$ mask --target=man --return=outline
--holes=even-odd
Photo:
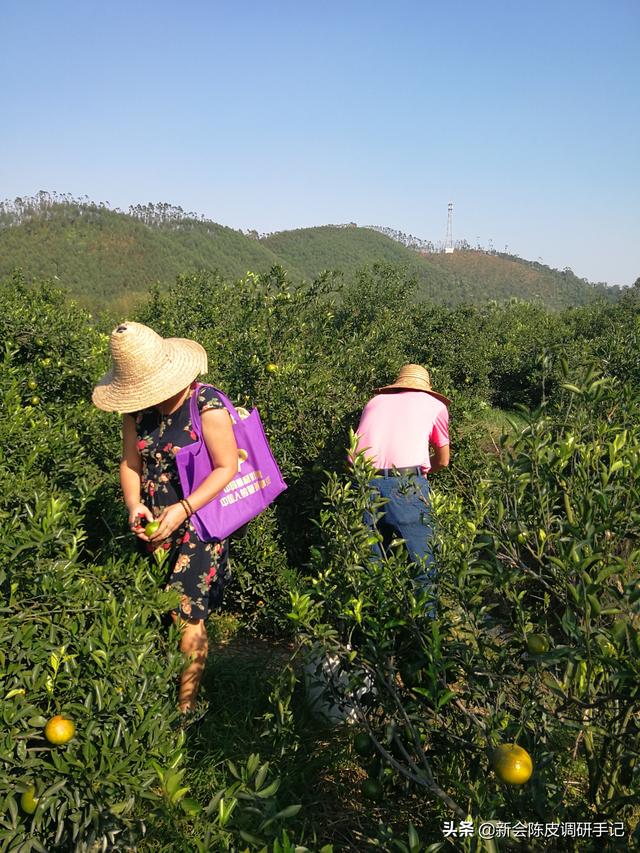
[[[403,366],[395,383],[377,389],[376,395],[365,405],[358,428],[358,450],[363,450],[376,467],[377,473],[371,484],[387,501],[382,508],[382,516],[375,526],[383,537],[383,547],[387,547],[395,537],[404,539],[412,562],[420,564],[424,571],[416,578],[427,585],[433,573],[427,569],[433,561],[431,544],[432,532],[427,472],[432,474],[449,465],[448,398],[432,390],[428,371],[420,365],[408,364]],[[366,522],[374,525],[370,516]]]

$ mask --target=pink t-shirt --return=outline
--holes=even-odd
[[[363,449],[378,469],[397,467],[421,466],[430,469],[429,443],[439,448],[449,444],[448,419],[448,410],[444,403],[427,393],[419,390],[378,394],[365,405],[357,431],[359,451]]]

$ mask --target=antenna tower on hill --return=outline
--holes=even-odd
[[[448,212],[447,229],[445,245],[445,253],[454,253],[452,230],[452,220],[453,204],[449,202],[448,207]]]

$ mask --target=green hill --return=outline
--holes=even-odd
[[[452,304],[516,298],[539,301],[555,309],[583,304],[598,296],[615,299],[620,289],[591,284],[568,271],[562,272],[510,256],[465,249],[451,254],[419,252],[375,229],[351,226],[324,226],[280,232],[260,238],[217,224],[167,204],[138,206],[125,213],[87,201],[41,193],[35,198],[0,204],[0,276],[10,275],[17,267],[29,278],[55,278],[91,310],[108,308],[118,313],[126,312],[142,299],[152,284],[168,287],[177,275],[203,269],[218,271],[222,276],[235,279],[250,271],[263,272],[279,263],[294,278],[314,278],[325,270],[338,270],[349,280],[362,268],[380,262],[402,267],[417,282],[417,298]]]
[[[559,271],[539,263],[525,260],[512,255],[471,250],[461,250],[451,254],[439,253],[426,253],[422,255],[426,261],[454,279],[456,292],[461,292],[475,302],[478,295],[478,284],[482,283],[486,299],[502,300],[516,297],[521,299],[541,301],[549,307],[557,309],[584,304],[599,296],[614,300],[621,293],[618,287],[609,287],[601,283],[592,284],[578,277],[569,269]]]
[[[328,268],[340,270],[349,275],[365,264],[380,261],[403,266],[416,277],[418,298],[453,304],[463,301],[478,304],[491,300],[519,299],[529,301],[540,301],[552,308],[559,309],[586,303],[599,296],[616,299],[620,289],[600,284],[594,285],[576,276],[570,271],[560,271],[508,255],[464,249],[451,254],[420,252],[408,247],[377,230],[352,226],[324,226],[281,232],[264,238],[260,241],[282,259],[285,266],[297,266],[309,278]]]
[[[179,274],[200,269],[216,269],[224,276],[238,278],[250,270],[265,271],[280,261],[267,247],[235,230],[210,222],[203,222],[192,219],[178,219],[149,224],[136,217],[99,206],[62,203],[51,206],[3,227],[0,218],[0,277],[20,268],[28,278],[56,278],[87,306],[93,308],[120,305],[123,309],[136,303],[154,282],[167,285]]]
[[[447,301],[444,297],[449,288],[451,276],[445,271],[388,237],[371,229],[352,226],[321,226],[277,233],[262,239],[261,243],[282,259],[283,266],[300,268],[306,277],[313,278],[326,269],[339,270],[349,277],[364,266],[378,261],[406,268],[417,280],[419,297],[433,299],[437,301]]]

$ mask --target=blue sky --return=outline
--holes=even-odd
[[[25,197],[41,189],[82,195],[126,209],[132,202],[169,201],[231,227],[267,231],[339,222],[387,225],[433,241],[445,238],[447,202],[454,202],[454,237],[515,252],[594,280],[630,285],[640,274],[640,60],[640,4],[637,0],[502,2],[496,0],[325,2],[162,0],[56,0],[0,0],[0,198]]]

